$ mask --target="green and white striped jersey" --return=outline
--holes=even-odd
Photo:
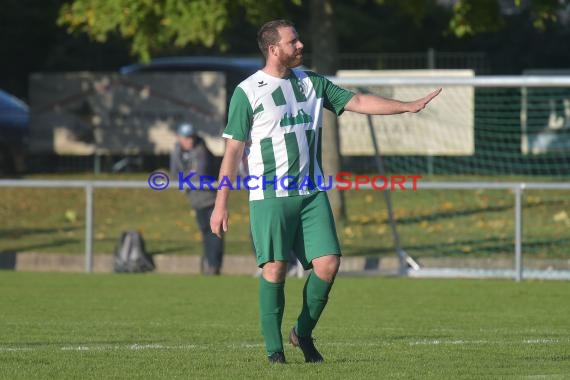
[[[323,112],[323,107],[339,115],[344,111],[344,107],[355,93],[335,85],[324,77],[312,72],[293,69],[287,78],[276,78],[260,70],[255,73],[239,84],[232,96],[229,109],[228,122],[222,137],[246,142],[246,151],[249,173],[253,178],[249,183],[251,200],[311,194],[319,190],[317,182],[323,183],[323,177],[321,161],[321,143]]]

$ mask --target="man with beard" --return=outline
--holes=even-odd
[[[341,252],[332,213],[326,193],[319,189],[317,178],[323,178],[321,163],[321,139],[323,107],[339,115],[345,110],[374,115],[386,115],[420,111],[439,93],[439,89],[420,99],[409,102],[388,99],[373,95],[357,94],[337,86],[324,77],[313,72],[294,69],[302,63],[303,46],[292,23],[286,20],[274,20],[263,25],[258,32],[257,41],[266,61],[265,66],[238,85],[233,94],[229,107],[228,122],[223,134],[226,139],[226,147],[219,178],[234,181],[245,146],[250,175],[249,190],[250,220],[256,253],[257,265],[263,270],[260,278],[259,295],[261,328],[270,363],[285,363],[281,327],[285,303],[284,292],[288,253],[293,250],[306,270],[312,269],[306,281],[303,292],[303,306],[296,323],[289,335],[290,344],[302,350],[306,362],[322,362],[323,358],[313,343],[312,333],[327,302],[329,293],[339,268]],[[228,230],[228,209],[229,187],[219,187],[210,223],[212,231],[220,236]]]

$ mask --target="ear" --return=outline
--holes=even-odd
[[[277,55],[277,51],[278,47],[275,45],[270,45],[268,49],[268,53],[271,55],[275,56]]]

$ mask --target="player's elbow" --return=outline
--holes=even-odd
[[[345,110],[353,112],[364,113],[364,111],[362,107],[363,103],[363,95],[361,94],[355,94],[349,101],[345,106]]]

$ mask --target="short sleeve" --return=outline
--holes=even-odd
[[[223,137],[241,141],[248,141],[253,119],[253,111],[246,94],[240,87],[237,87],[234,92],[230,101],[228,116],[228,121],[223,133]]]
[[[355,93],[336,85],[323,76],[312,72],[307,72],[318,95],[324,99],[324,107],[338,115],[342,114],[346,105],[355,94]]]

